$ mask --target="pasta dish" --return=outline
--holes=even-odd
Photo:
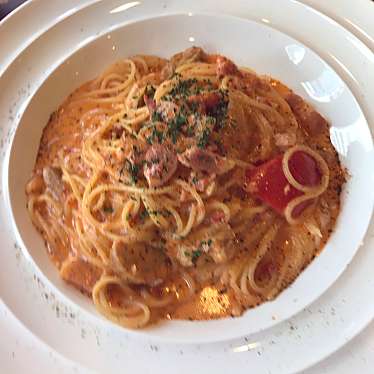
[[[45,240],[49,255],[64,280],[91,297],[98,311],[111,320],[126,327],[140,328],[164,319],[200,320],[239,316],[246,310],[274,298],[289,285],[322,249],[333,229],[340,209],[340,193],[346,177],[330,139],[328,123],[313,107],[279,81],[267,76],[260,76],[250,69],[240,67],[224,56],[207,53],[199,47],[192,47],[167,59],[146,55],[137,55],[114,63],[93,80],[86,83],[72,93],[52,115],[43,132],[33,173],[26,187],[27,207],[33,223]]]

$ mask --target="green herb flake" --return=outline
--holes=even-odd
[[[140,169],[139,165],[135,164],[132,164],[127,158],[124,163],[124,168],[130,175],[130,179],[133,184],[136,184],[138,180],[138,174],[140,170]],[[121,173],[122,175],[122,172]]]
[[[148,97],[152,97],[152,98],[154,97],[155,89],[152,85],[147,85],[145,92],[145,93]]]
[[[197,260],[202,254],[203,253],[201,249],[196,249],[198,250],[193,250],[192,253],[192,260],[193,262],[197,261]]]
[[[142,222],[144,222],[144,221],[149,215],[148,211],[146,209],[144,210],[140,213],[139,217]]]
[[[178,113],[172,120],[168,122],[168,129],[167,133],[171,139],[174,145],[176,143],[178,139],[184,125],[187,124],[187,120],[185,115],[181,113]]]
[[[154,122],[162,122],[163,119],[161,113],[156,110],[152,114],[151,120]]]
[[[103,209],[104,212],[108,214],[111,214],[115,211],[114,210],[111,206],[104,206]]]
[[[197,140],[197,146],[200,148],[204,148],[206,147],[208,143],[210,138],[211,130],[208,128],[207,128],[203,130],[202,134]]]

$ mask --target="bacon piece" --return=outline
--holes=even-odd
[[[187,62],[191,62],[202,61],[205,57],[206,55],[202,48],[194,46],[187,49],[182,52],[178,53],[171,58],[171,62],[174,66],[178,66]]]
[[[186,151],[182,154],[178,156],[179,161],[186,166],[191,168],[196,171],[203,172],[210,174],[216,173],[218,172],[217,161],[217,156],[213,153],[209,151],[197,148],[198,147],[192,147]]]
[[[73,259],[69,258],[63,263],[61,270],[61,277],[67,282],[71,284],[86,294],[90,295],[95,284],[99,279],[103,270],[79,258],[75,258]]]
[[[206,191],[207,187],[215,180],[216,176],[215,174],[205,175],[207,174],[191,172],[190,179],[189,177],[189,182],[194,185],[197,191],[202,192]]]
[[[285,99],[290,106],[292,111],[296,117],[297,120],[301,128],[305,130],[309,135],[314,136],[322,133],[324,129],[328,126],[327,121],[316,111],[309,105],[299,96],[291,92]]]
[[[156,104],[155,100],[150,97],[146,94],[144,94],[143,98],[146,105],[149,111],[150,116],[152,117],[152,115],[154,112],[156,108]]]
[[[168,61],[162,69],[160,73],[160,77],[161,81],[163,81],[171,78],[173,74],[175,69],[172,63]]]
[[[223,211],[221,210],[217,210],[212,213],[210,217],[210,221],[213,223],[221,223],[225,222],[225,219],[226,217]]]
[[[274,136],[276,146],[282,149],[285,149],[290,147],[296,144],[296,134],[294,133],[276,133]]]
[[[225,223],[217,223],[210,226],[206,237],[202,238],[202,240],[191,240],[183,238],[176,240],[168,240],[166,244],[166,249],[169,256],[177,260],[182,266],[187,267],[193,266],[201,255],[205,254],[212,258],[215,263],[223,263],[232,257],[235,251],[235,247],[236,239],[235,234],[229,224]]]
[[[122,145],[115,154],[116,160],[120,165],[127,158],[132,164],[136,164],[141,162],[144,160],[146,152],[148,148],[148,145],[144,143],[137,140],[123,132],[121,139]],[[112,157],[112,161],[114,160]]]
[[[210,91],[212,92],[203,92],[205,93],[190,96],[187,101],[190,104],[197,104],[199,108],[202,113],[210,113],[214,111],[220,103],[222,98],[221,94],[219,92],[215,91]]]
[[[272,261],[268,259],[263,259],[258,265],[255,271],[255,280],[258,282],[268,282],[272,278],[274,273],[278,270],[277,265]]]
[[[210,151],[199,148],[195,146],[190,148],[183,153],[178,155],[178,160],[184,165],[194,170],[194,171],[201,172],[209,174],[222,174],[228,171],[234,166],[233,162]]]
[[[161,101],[159,105],[157,106],[156,111],[156,112],[160,114],[163,121],[168,122],[175,118],[175,117],[179,110],[179,106],[176,104],[170,101]]]
[[[171,178],[175,172],[177,167],[177,158],[175,152],[170,145],[164,144],[154,144],[147,151],[145,156],[144,175],[150,187],[157,187],[161,186],[167,182]]]
[[[241,76],[241,74],[237,66],[230,60],[223,56],[218,56],[216,60],[216,65],[217,63],[216,70],[216,74],[219,79],[222,79],[223,77],[228,75]]]
[[[53,167],[47,166],[43,168],[43,178],[47,189],[56,200],[60,199],[63,193],[64,185],[63,187],[62,174],[61,169]]]

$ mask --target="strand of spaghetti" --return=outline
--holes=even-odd
[[[136,109],[138,105],[140,97],[142,96],[142,93],[144,93],[145,88],[144,86],[141,90],[137,83],[134,83],[131,87],[127,96],[125,100],[125,106],[127,110]]]
[[[131,193],[135,194],[146,195],[158,195],[169,194],[175,190],[175,186],[173,185],[157,188],[145,188],[126,185],[121,185],[117,183],[112,185],[107,184],[101,185],[91,191],[95,196],[98,192],[105,191],[105,192],[112,191],[118,191]]]
[[[105,201],[105,193],[101,193],[100,195],[99,193],[99,199],[98,197],[97,202],[93,205],[92,210],[93,212],[97,212],[102,209]]]
[[[49,243],[56,243],[56,239],[52,233],[51,232],[50,228],[47,223],[42,217],[38,211],[35,211],[34,213],[34,217],[35,217],[33,221],[37,222],[37,224],[36,226],[40,228],[44,233],[46,236]]]
[[[154,240],[155,235],[151,230],[141,229],[134,229],[129,232],[122,232],[118,234],[101,227],[97,229],[104,235],[111,240],[121,242],[125,244],[131,244],[139,242],[145,242],[149,241]]]
[[[88,237],[87,232],[83,232],[83,226],[80,217],[75,213],[74,219],[74,223],[75,231],[77,234],[79,240],[80,248],[84,256],[88,261],[97,266],[102,267],[105,265],[108,265],[109,259],[107,253],[98,246]]]
[[[239,220],[244,221],[243,224],[244,225],[248,224],[247,223],[246,221],[248,221],[256,215],[264,212],[267,208],[264,206],[257,206],[253,207],[248,207],[239,210],[237,215],[235,218],[235,220]]]
[[[224,213],[225,217],[225,222],[229,222],[231,217],[230,209],[229,208],[225,203],[215,200],[208,203],[206,209],[208,211],[216,210],[220,210]]]
[[[205,63],[197,62],[192,62],[188,63],[184,63],[184,64],[177,67],[175,71],[183,76],[183,73],[187,73],[187,74],[192,76],[199,75],[216,75],[216,65],[214,64]]]
[[[43,202],[52,207],[57,217],[62,215],[63,210],[60,204],[55,201],[48,193],[44,193],[40,195],[36,198],[37,203],[38,202]]]
[[[241,229],[234,226],[233,229],[236,234],[241,234],[244,238],[247,247],[250,248],[254,247],[262,236],[267,232],[273,223],[274,220],[272,216],[265,213],[261,217],[264,221],[257,222],[251,226],[247,223],[244,223]]]
[[[56,220],[51,222],[51,228],[52,230],[60,240],[60,242],[66,247],[64,248],[69,248],[70,246],[69,240],[68,239],[66,230],[62,230],[62,228],[60,222]]]
[[[71,193],[66,197],[63,207],[64,221],[66,221],[67,225],[72,222],[73,216],[73,210],[72,206],[75,202],[76,200],[75,196]]]
[[[284,215],[288,223],[292,225],[295,225],[301,222],[304,215],[305,215],[305,210],[298,218],[294,218],[293,216],[293,212],[296,207],[301,204],[308,201],[311,201],[319,195],[320,194],[312,193],[306,193],[303,195],[295,198],[288,203],[284,211]]]
[[[271,127],[267,120],[262,114],[263,113],[259,112],[253,111],[252,115],[256,118],[257,122],[257,127],[261,135],[261,146],[260,159],[268,159],[271,153],[272,149],[273,132]]]
[[[138,196],[135,197],[131,196],[129,201],[127,202],[123,208],[121,215],[122,224],[128,231],[132,230],[132,229],[129,223],[129,215],[130,217],[134,217],[137,215],[140,208],[140,200]]]
[[[284,123],[284,119],[281,114],[278,113],[274,108],[269,105],[262,103],[257,100],[251,98],[244,93],[238,90],[233,91],[244,101],[246,102],[246,104],[262,111],[271,113],[276,119],[279,123],[283,124]]]
[[[72,190],[73,193],[75,197],[79,204],[81,200],[81,196],[82,197],[75,182],[71,176],[63,165],[60,165],[60,167],[63,173],[63,181],[67,182]]]
[[[166,95],[168,93],[176,86],[178,81],[174,78],[173,79],[165,81],[158,86],[154,94],[154,99],[157,105],[160,103],[162,97]]]
[[[143,66],[142,67],[144,70],[144,74],[148,74],[149,71],[148,66],[144,58],[139,56],[134,56],[129,59],[131,60],[135,63],[138,63]]]
[[[141,196],[142,201],[151,219],[156,226],[163,229],[168,229],[169,225],[168,221],[162,216],[162,211],[158,208],[158,204],[156,204],[154,200],[149,196],[145,195]]]
[[[121,290],[125,289],[120,279],[116,277],[103,275],[95,285],[92,292],[92,296],[95,306],[101,313],[114,322],[121,325],[132,328],[138,328],[147,324],[150,318],[150,310],[144,303],[133,300],[127,300],[122,303],[127,305],[127,307],[114,307],[107,298],[106,293],[107,287],[110,285],[117,285]],[[128,313],[130,312],[134,313],[134,307],[137,308],[138,314],[129,317]]]
[[[111,81],[119,81],[119,82],[123,81],[123,76],[117,73],[113,73],[106,75],[102,80],[102,81],[100,85],[100,90],[104,90],[108,85]]]
[[[301,191],[306,193],[310,193],[316,196],[322,193],[327,188],[329,181],[329,169],[325,161],[319,154],[308,147],[303,145],[296,145],[296,146],[289,148],[285,153],[282,160],[282,166],[284,174],[289,183],[295,188]],[[317,162],[320,169],[321,175],[321,183],[317,186],[308,186],[300,184],[294,177],[291,172],[289,168],[289,161],[292,156],[296,152],[303,152],[309,155]]]
[[[189,292],[187,298],[188,299],[189,299],[194,296],[196,287],[195,282],[191,276],[186,272],[182,272],[181,277],[187,286]]]
[[[274,239],[280,227],[280,223],[274,223],[271,227],[261,240],[255,255],[254,258],[249,260],[247,265],[241,277],[240,286],[241,290],[246,294],[250,293],[249,292],[247,286],[248,282],[251,288],[251,289],[259,294],[263,294],[264,290],[263,288],[258,286],[255,280],[255,271],[258,265],[267,252],[269,251],[272,245]]]
[[[218,81],[217,77],[214,75],[198,75],[194,74],[182,73],[182,78],[185,79],[193,79],[201,83],[206,83],[208,82],[213,85],[216,85]]]
[[[151,295],[147,290],[143,289],[139,292],[143,298],[145,303],[148,307],[157,308],[162,308],[168,305],[172,302],[174,298],[173,296],[169,294],[165,297],[161,298],[157,298]]]
[[[178,233],[178,237],[186,237],[190,232],[194,224],[196,216],[196,205],[194,204],[192,204],[190,209],[189,216],[188,220],[185,227],[182,231]]]
[[[80,98],[73,100],[69,103],[69,107],[80,106],[88,104],[114,104],[123,102],[125,97],[128,93],[127,89],[120,94],[116,96],[104,98],[94,98],[88,97]]]
[[[80,98],[85,98],[95,96],[113,94],[117,94],[121,91],[125,90],[128,87],[134,82],[135,78],[136,67],[133,61],[129,60],[125,60],[124,62],[129,64],[130,66],[130,70],[126,80],[120,85],[118,87],[112,88],[93,90],[84,94],[81,95]]]
[[[200,196],[196,190],[195,187],[192,186],[186,182],[180,179],[178,179],[174,182],[188,192],[193,196],[197,203],[197,215],[195,224],[196,226],[200,224],[203,220],[205,216],[205,208],[204,203]]]
[[[227,159],[235,163],[238,167],[246,169],[250,168],[254,168],[254,165],[248,162],[241,160],[233,158],[231,158]]]
[[[178,236],[182,236],[180,234],[183,230],[183,223],[181,218],[178,212],[174,209],[172,205],[169,205],[167,204],[165,205],[167,209],[173,216],[175,220],[177,228],[176,229],[176,233]]]
[[[110,257],[112,265],[114,266],[115,272],[119,275],[121,279],[134,284],[144,284],[145,282],[144,278],[142,277],[137,276],[130,271],[127,270],[123,264],[120,258],[121,257],[119,253],[118,254],[119,249],[124,247],[120,247],[120,242],[116,241],[114,241],[110,252]]]
[[[248,67],[243,67],[242,65],[239,69],[239,71],[243,72],[244,73],[248,73],[257,77],[258,77],[257,73],[252,69]]]

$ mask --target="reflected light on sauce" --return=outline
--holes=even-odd
[[[227,295],[219,293],[217,289],[210,287],[205,287],[200,294],[200,302],[202,309],[203,313],[207,313],[210,315],[215,315],[225,313],[230,306],[230,302]]]
[[[135,2],[130,2],[122,4],[122,5],[117,7],[113,9],[108,13],[113,14],[125,11],[133,7],[140,5],[142,3],[139,1],[133,1]]]

